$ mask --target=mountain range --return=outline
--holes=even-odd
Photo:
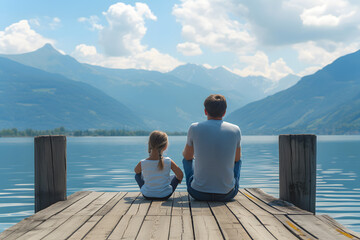
[[[45,46],[33,52],[15,55],[3,55],[3,56],[23,64],[44,70],[53,73],[61,74],[70,79],[86,83],[99,89],[123,104],[133,111],[138,116],[144,120],[146,124],[152,128],[156,128],[166,130],[185,130],[192,121],[199,121],[204,119],[203,114],[202,100],[209,94],[208,90],[196,85],[182,81],[176,77],[154,71],[139,70],[133,69],[111,69],[80,63],[70,56],[61,54],[53,48],[50,44],[46,44]],[[194,104],[195,101],[200,104]]]
[[[207,69],[201,66],[190,64],[179,67],[168,73],[161,73],[156,71],[152,71],[133,69],[112,69],[80,63],[70,56],[62,54],[53,48],[50,44],[46,44],[41,48],[33,52],[13,55],[0,55],[14,61],[52,73],[60,74],[70,79],[83,82],[91,85],[99,89],[120,102],[130,109],[139,117],[143,119],[147,126],[159,129],[175,131],[185,131],[192,122],[201,121],[205,119],[203,111],[203,100],[211,93],[222,93],[226,95],[229,103],[229,112],[238,108],[251,101],[259,99],[267,95],[264,92],[254,85],[260,82],[271,82],[270,80],[261,78],[257,82],[255,77],[242,78],[230,72],[223,68],[213,69]],[[197,76],[192,79],[187,78],[191,74]],[[209,78],[209,84],[203,83]],[[227,87],[221,88],[222,85]]]
[[[148,126],[127,107],[96,88],[84,83],[71,80],[59,74],[50,73],[12,61],[8,59],[0,57],[0,124],[1,128],[13,128],[24,129],[29,128],[41,130],[52,129],[61,126],[65,126],[69,129],[88,129],[92,128],[107,129],[117,128],[130,130],[135,129],[148,129]]]
[[[258,101],[249,104],[231,113],[226,119],[237,124],[243,129],[244,134],[268,134],[291,133],[345,134],[360,134],[360,51],[358,51],[339,58],[314,74],[303,77],[297,84],[290,88]]]
[[[134,69],[112,69],[80,63],[70,56],[61,54],[48,44],[34,52],[12,55],[1,55],[0,68],[0,128],[22,128],[47,129],[62,126],[71,129],[103,128],[150,129],[158,129],[170,131],[185,131],[192,122],[205,120],[203,109],[203,100],[211,93],[220,93],[226,95],[228,102],[228,114],[226,120],[235,123],[240,126],[244,134],[314,133],[328,134],[359,133],[360,123],[360,51],[343,56],[314,74],[300,78],[294,75],[289,75],[278,81],[271,81],[263,77],[241,77],[222,67],[211,69],[192,64],[180,66],[167,73]]]
[[[206,68],[202,66],[193,64],[186,64],[181,66],[180,66],[169,72],[169,74],[175,76],[184,81],[198,85],[204,88],[207,88],[213,92],[223,94],[228,99],[228,112],[230,112],[249,103],[263,98],[267,96],[290,87],[296,83],[301,78],[295,75],[288,75],[278,81],[273,81],[264,77],[258,76],[254,76],[242,77],[229,71],[223,67],[219,67],[212,69]]]

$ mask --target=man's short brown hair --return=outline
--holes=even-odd
[[[224,114],[226,110],[227,106],[226,100],[224,96],[219,94],[212,94],[206,98],[204,102],[204,106],[209,116],[214,117],[223,117]]]

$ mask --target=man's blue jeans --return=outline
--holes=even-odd
[[[191,183],[193,179],[193,173],[194,175],[193,166],[193,160],[189,160],[183,159],[183,166],[186,178],[187,189],[189,194],[195,199],[201,201],[229,201],[233,199],[236,195],[238,192],[239,186],[240,172],[242,161],[235,162],[234,169],[235,186],[234,187],[229,193],[225,194],[210,193],[197,191],[191,187]]]

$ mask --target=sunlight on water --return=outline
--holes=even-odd
[[[83,137],[81,138],[68,138],[67,154],[68,164],[67,188],[68,195],[78,191],[140,191],[134,180],[133,169],[140,159],[147,158],[147,137]],[[352,230],[360,232],[360,186],[359,182],[360,166],[360,136],[318,136],[317,173],[317,214],[327,214]],[[0,162],[0,232],[34,213],[34,193],[33,138],[0,138],[0,151],[2,155]],[[278,136],[244,136],[242,140],[242,165],[240,187],[257,187],[274,196],[278,197],[279,186],[278,151]],[[170,144],[166,154],[180,166],[182,160],[181,153],[186,141],[186,137],[179,136],[170,138]],[[178,186],[178,191],[186,191],[185,183]]]

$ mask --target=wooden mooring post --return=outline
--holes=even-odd
[[[66,190],[66,136],[39,136],[34,138],[35,172],[35,213],[59,201],[67,200]]]
[[[290,202],[302,209],[315,213],[316,189],[316,135],[310,135],[301,134],[297,135],[279,135],[279,170],[280,192],[280,199]]]

